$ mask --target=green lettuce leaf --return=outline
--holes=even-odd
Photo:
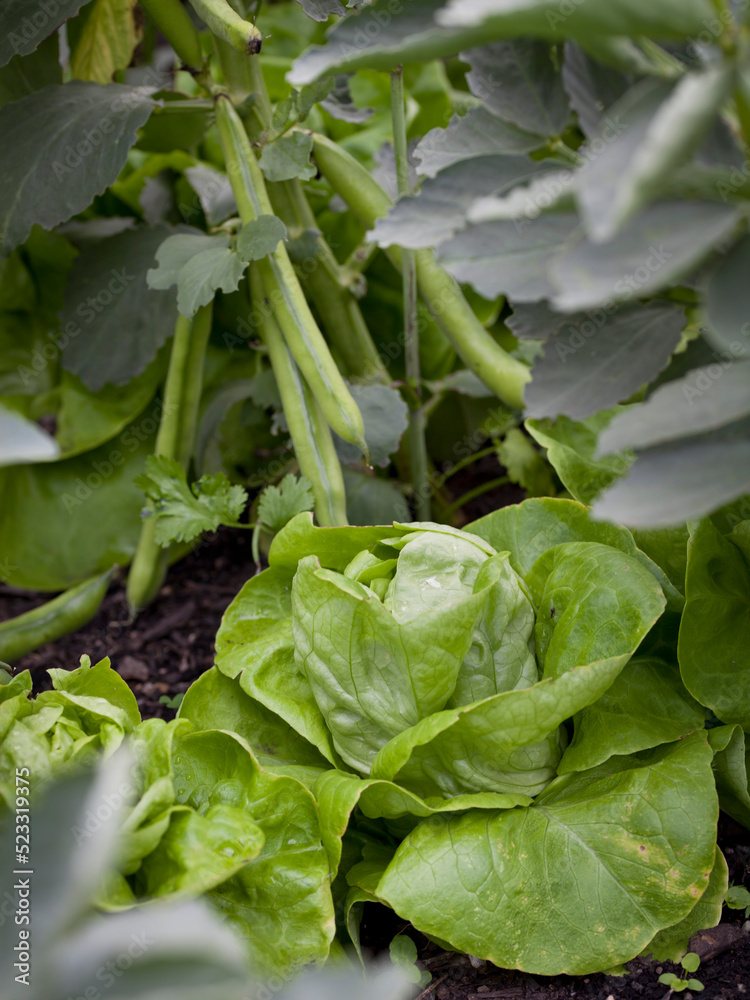
[[[632,654],[664,610],[665,598],[655,577],[635,558],[598,543],[577,542],[554,547],[539,558],[525,578],[537,606],[536,646],[537,656],[545,677],[556,677],[575,666],[625,654]]]
[[[423,821],[402,843],[377,888],[377,894],[422,932],[447,940],[454,949],[489,960],[500,966],[546,975],[563,973],[580,975],[611,967],[634,957],[662,930],[684,919],[707,888],[715,859],[715,834],[718,806],[711,768],[712,753],[703,733],[634,757],[612,758],[605,767],[557,779],[531,806],[497,813],[470,812],[462,816],[439,816]]]

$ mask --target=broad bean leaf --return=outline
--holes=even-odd
[[[77,376],[65,370],[61,371],[59,389],[60,407],[57,413],[56,439],[62,450],[61,457],[68,458],[91,450],[110,440],[122,431],[139,416],[153,399],[167,369],[166,346],[142,373],[131,380],[127,385],[118,387],[107,385],[97,393],[89,391]]]
[[[650,955],[655,961],[666,961],[679,962],[688,950],[690,940],[696,933],[715,926],[721,921],[724,899],[728,886],[728,866],[718,844],[715,849],[715,861],[709,881],[708,887],[690,912],[682,921],[658,933],[644,950],[644,955]]]
[[[0,196],[0,250],[7,252],[25,240],[34,224],[50,229],[84,209],[116,179],[126,161],[128,151],[136,140],[136,131],[147,119],[156,105],[145,89],[113,84],[104,85],[74,81],[67,84],[46,87],[0,109],[0,129],[6,140],[0,155],[0,175],[4,179]]]
[[[487,41],[486,33],[474,29],[453,31],[440,28],[435,22],[436,7],[432,0],[413,0],[394,11],[391,0],[377,0],[374,4],[340,21],[331,29],[323,46],[313,46],[295,61],[287,78],[294,87],[308,84],[322,77],[363,68],[372,69],[391,69],[410,62],[421,62],[456,54],[467,47],[479,45]]]
[[[440,58],[499,39],[517,36],[539,36],[555,39],[567,36],[595,40],[607,35],[686,37],[700,33],[713,12],[706,0],[668,0],[657,5],[641,0],[635,6],[628,0],[592,0],[563,13],[557,0],[459,0],[445,7],[436,6],[433,0],[413,0],[394,12],[391,0],[377,0],[373,5],[339,22],[331,31],[324,46],[314,46],[296,61],[287,79],[297,87],[329,74],[366,68],[393,69],[402,64]]]
[[[448,798],[480,791],[537,795],[554,776],[563,748],[560,726],[563,721],[597,699],[612,683],[627,661],[629,653],[612,659],[576,667],[559,677],[546,679],[528,688],[503,693],[470,705],[433,714],[413,727],[400,733],[382,748],[372,766],[371,777],[395,781],[419,795]]]
[[[663,0],[658,5],[645,0],[587,0],[586,4],[562,10],[557,0],[452,0],[435,16],[438,23],[452,28],[482,26],[488,35],[535,34],[550,34],[561,32],[577,37],[599,36],[603,34],[624,35],[647,35],[661,37],[686,37],[699,33],[710,15],[710,6],[703,0]]]
[[[711,201],[659,201],[645,209],[608,243],[596,244],[584,239],[572,243],[551,265],[551,281],[555,288],[552,304],[555,309],[571,312],[634,298],[647,298],[679,280],[701,262],[734,228],[738,220],[737,210],[731,205]]]
[[[16,55],[0,71],[0,106],[17,100],[47,85],[62,83],[62,71],[59,61],[59,37],[54,33],[46,39],[35,52],[24,56]]]
[[[578,226],[578,219],[571,214],[548,213],[533,219],[520,219],[513,221],[491,221],[471,225],[440,246],[438,258],[443,267],[459,281],[472,285],[480,294],[490,299],[503,294],[518,302],[534,302],[552,297],[556,290],[548,277],[548,273],[559,256],[565,243]],[[570,255],[569,251],[563,258],[564,262]]]
[[[381,385],[359,386],[353,385],[350,391],[362,415],[365,427],[365,439],[368,447],[371,464],[385,468],[389,465],[391,456],[398,450],[401,439],[408,426],[408,408],[397,389]],[[356,464],[361,458],[361,450],[336,436],[334,440],[338,456],[343,463]]]
[[[645,449],[716,430],[750,415],[750,365],[737,362],[733,364],[715,365],[692,371],[686,377],[663,384],[643,403],[618,414],[604,430],[599,440],[599,454],[608,454],[627,447]]]
[[[147,271],[147,282],[150,289],[163,291],[177,284],[177,307],[180,313],[187,317],[193,317],[199,308],[212,302],[218,289],[230,294],[237,289],[246,267],[246,260],[230,247],[230,238],[225,235],[208,235],[193,233],[185,233],[168,237],[159,246],[155,254],[158,267]]]
[[[674,741],[703,728],[706,710],[686,692],[677,666],[654,658],[635,657],[626,666],[608,690],[599,699],[576,716],[574,735],[558,767],[558,774],[584,770],[602,763],[614,755],[625,755]]]
[[[75,16],[89,0],[57,0],[50,4],[37,6],[30,10],[28,0],[6,0],[0,13],[0,67],[4,66],[15,56],[24,56],[34,51],[46,38],[54,33],[67,20]]]
[[[553,161],[536,162],[524,156],[489,154],[461,160],[447,167],[435,176],[426,178],[418,194],[401,198],[386,216],[376,222],[371,238],[381,247],[396,245],[414,248],[438,246],[466,225],[466,216],[471,203],[480,196],[506,192],[536,176],[547,173],[560,166]]]
[[[317,21],[326,21],[331,15],[335,15],[339,16],[345,14],[345,9],[339,0],[298,0],[307,15]]]
[[[750,830],[750,739],[740,726],[724,726],[708,730],[708,740],[715,752],[713,768],[722,809]]]
[[[599,133],[602,119],[628,87],[628,77],[618,71],[595,61],[578,45],[572,42],[566,42],[564,49],[564,60],[562,72],[563,85],[569,97],[572,106],[577,114],[580,126],[587,138],[592,138]]]
[[[343,469],[348,521],[353,525],[379,525],[393,520],[407,521],[411,515],[405,495],[399,484],[393,480],[370,475],[365,469],[348,467]]]
[[[705,335],[718,350],[728,351],[735,357],[746,356],[750,345],[750,329],[747,317],[750,309],[749,290],[745,277],[750,261],[750,237],[743,237],[720,261],[708,283],[706,291],[706,312],[707,326]]]
[[[592,241],[598,243],[612,239],[643,206],[663,192],[675,170],[686,162],[708,132],[726,98],[732,79],[730,69],[720,66],[700,73],[689,73],[673,84],[649,79],[638,84],[613,106],[603,128],[595,138],[604,148],[595,155],[590,153],[577,176],[577,196],[586,228]]]
[[[293,627],[297,661],[307,677],[338,752],[349,765],[368,773],[375,754],[392,736],[444,707],[453,691],[461,665],[471,645],[473,631],[486,601],[486,593],[466,593],[403,623],[395,618],[370,589],[341,575],[319,567],[316,559],[308,556],[299,562],[292,589]]]
[[[546,343],[541,358],[534,364],[531,383],[525,389],[526,413],[533,418],[564,415],[580,420],[625,401],[646,383],[654,380],[666,367],[687,322],[684,311],[676,306],[654,304],[626,306],[605,317],[600,327],[590,318],[554,336]]]
[[[686,583],[686,605],[680,628],[678,654],[683,680],[689,692],[726,724],[737,723],[750,732],[750,665],[746,653],[750,639],[750,569],[747,559],[750,546],[734,544],[730,537],[723,536],[710,520],[705,520],[692,531],[688,547],[688,561]]]
[[[528,420],[525,425],[532,437],[547,450],[547,457],[571,495],[581,503],[590,504],[600,493],[628,471],[633,462],[632,452],[625,450],[599,457],[597,447],[599,435],[622,408],[618,407],[599,413],[582,421],[574,421],[563,415],[554,420]]]
[[[160,246],[170,231],[164,225],[152,229],[140,228],[126,231],[87,247],[75,261],[68,282],[60,323],[68,338],[63,351],[63,367],[79,377],[88,389],[98,393],[107,383],[122,387],[144,371],[173,332],[175,312],[175,295],[171,290],[155,291],[147,284],[147,273]]]
[[[36,424],[19,414],[0,406],[0,466],[56,460],[60,452],[59,446],[54,439]]]
[[[247,224],[238,233],[236,249],[241,258],[246,261],[260,260],[275,251],[280,241],[288,239],[287,228],[278,216],[262,215]]]
[[[747,469],[750,458],[750,440],[726,440],[716,431],[717,439],[713,441],[711,433],[697,440],[654,447],[639,454],[633,467],[595,502],[594,517],[621,522],[634,528],[672,527],[691,519],[700,518],[750,491],[750,474]]]
[[[313,143],[311,136],[301,132],[292,132],[279,138],[265,146],[260,158],[260,166],[268,181],[281,181],[295,179],[309,180],[315,176],[317,169],[310,161]]]
[[[430,131],[420,140],[413,153],[419,175],[433,177],[443,170],[457,162],[493,154],[503,154],[509,156],[518,156],[531,152],[541,144],[539,137],[497,117],[484,107],[471,108],[464,116],[454,116],[446,128],[437,128]]]
[[[471,68],[466,77],[470,89],[494,115],[528,132],[544,137],[557,136],[563,131],[570,113],[568,99],[562,84],[561,73],[553,62],[548,44],[533,40],[522,39],[497,42],[462,53],[462,58]]]
[[[184,173],[197,195],[209,226],[217,226],[231,216],[237,214],[237,208],[230,181],[226,175],[207,164],[200,163],[194,166],[185,168]]]
[[[664,610],[665,597],[655,577],[637,558],[596,542],[573,542],[553,548],[541,555],[525,578],[537,608],[536,653],[544,677],[558,677],[575,666],[633,653]]]
[[[633,757],[613,758],[606,765],[581,774],[563,776],[545,789],[532,806],[492,814],[474,811],[462,816],[440,816],[423,821],[401,844],[376,891],[402,917],[427,933],[448,941],[453,948],[489,960],[502,967],[518,968],[536,974],[585,974],[626,961],[638,954],[658,932],[684,918],[706,890],[715,858],[716,793],[711,770],[711,752],[703,735],[696,734],[681,741]]]
[[[141,526],[142,493],[133,483],[134,476],[143,470],[146,456],[153,452],[154,434],[158,426],[158,417],[148,411],[111,441],[84,455],[58,462],[0,469],[0,505],[4,515],[0,524],[0,571],[7,582],[28,589],[48,591],[63,590],[115,564],[128,565],[136,546]]]

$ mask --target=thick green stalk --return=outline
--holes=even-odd
[[[407,381],[413,392],[413,400],[409,412],[409,431],[410,459],[415,508],[419,521],[431,521],[430,491],[427,467],[427,452],[425,438],[425,424],[421,403],[421,377],[419,347],[417,277],[414,251],[405,249],[402,252],[402,270],[405,364]],[[399,68],[391,73],[391,106],[395,159],[399,197],[407,196],[412,193],[409,172],[408,149],[406,132],[403,69]]]
[[[507,405],[522,410],[524,385],[531,379],[529,369],[501,348],[478,320],[463,295],[457,282],[439,266],[432,250],[420,250],[415,253],[418,288],[421,297],[465,364]],[[328,138],[314,134],[314,155],[319,168],[334,189],[368,229],[373,227],[377,219],[387,214],[393,203],[389,196],[356,159]],[[401,268],[402,252],[397,246],[385,251],[395,266]]]
[[[315,258],[297,265],[297,273],[322,319],[334,350],[342,360],[348,375],[360,381],[389,383],[391,379],[373,341],[356,299],[342,277],[342,269],[324,238],[320,236],[316,241]],[[301,230],[318,228],[316,222],[298,179],[268,185],[269,194],[277,213],[290,228],[295,227]]]
[[[260,52],[262,44],[262,36],[259,30],[235,11],[226,0],[190,0],[191,4],[200,18],[208,27],[214,35],[222,39],[239,52],[245,55],[252,55]]]
[[[264,288],[257,266],[251,267],[251,288],[254,304],[262,313],[261,329],[279,390],[288,427],[301,472],[311,482],[316,504],[316,517],[322,526],[346,525],[347,521],[344,484],[340,463],[336,454],[330,429],[318,405],[291,357],[275,318],[264,298]]]
[[[198,72],[202,69],[203,57],[199,36],[188,13],[179,0],[140,0],[141,5],[151,18],[184,65]]]
[[[201,308],[192,321],[180,314],[177,320],[169,367],[163,395],[162,413],[154,451],[155,455],[176,459],[186,469],[192,455],[198,409],[202,388],[205,353],[211,326],[212,306]],[[143,523],[138,544],[128,576],[127,597],[132,612],[137,613],[154,600],[165,579],[169,562],[169,550],[158,545],[155,538],[156,520],[148,517]]]
[[[321,236],[317,239],[315,264],[310,272],[299,274],[323,321],[332,343],[352,377],[365,381],[390,382],[390,377],[375,345],[348,280],[325,239]],[[292,180],[268,185],[269,194],[276,211],[288,223],[293,216],[301,229],[317,229],[317,223],[299,180]],[[252,112],[262,132],[268,132],[272,122],[272,111],[260,60],[250,60],[249,72],[254,100]]]
[[[367,451],[361,414],[340,373],[312,314],[284,245],[280,243],[274,253],[258,262],[258,269],[264,286],[265,298],[269,300],[288,346],[333,430],[346,440]],[[242,221],[245,225],[264,214],[274,214],[262,174],[241,121],[227,97],[221,95],[216,101],[216,121],[229,176]]]

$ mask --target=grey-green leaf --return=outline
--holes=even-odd
[[[750,364],[740,362],[733,364],[727,362],[692,371],[685,378],[669,382],[659,388],[643,403],[632,407],[616,416],[600,437],[599,454],[608,454],[627,447],[648,448],[715,430],[750,415]]]
[[[34,224],[50,229],[84,209],[116,179],[126,161],[128,151],[136,140],[136,130],[145,123],[156,105],[145,89],[113,84],[103,85],[73,80],[65,85],[50,85],[0,109],[0,132],[5,137],[0,157],[0,249],[6,253],[25,240]]]
[[[657,4],[647,0],[589,0],[585,3],[562,9],[559,0],[450,0],[446,7],[438,12],[436,20],[447,27],[482,27],[488,35],[500,36],[526,33],[552,35],[563,33],[575,37],[599,37],[603,35],[643,35],[661,37],[687,37],[700,33],[711,14],[711,8],[705,0],[662,0]]]
[[[19,414],[0,406],[0,465],[12,465],[22,463],[32,463],[52,460],[58,457],[60,450],[54,439],[37,425]]]
[[[260,159],[260,166],[268,181],[283,181],[297,178],[307,180],[315,177],[316,169],[310,161],[313,143],[311,136],[301,132],[292,132],[279,138],[265,146]]]
[[[665,304],[637,305],[623,307],[615,312],[599,310],[595,318],[586,318],[553,337],[545,345],[543,354],[532,369],[532,381],[525,389],[526,410],[530,417],[554,417],[562,414],[580,420],[625,401],[646,383],[654,380],[666,367],[673,352],[680,342],[680,335],[687,322],[682,308]]]
[[[463,117],[455,115],[446,128],[434,128],[422,138],[414,150],[413,157],[418,161],[417,171],[420,175],[432,177],[453,164],[464,160],[491,154],[522,155],[530,152],[540,145],[539,137],[497,117],[484,107],[471,108]]]
[[[385,217],[377,220],[371,238],[381,247],[396,245],[412,248],[420,248],[438,246],[466,225],[467,211],[474,200],[482,196],[507,192],[536,176],[557,168],[553,161],[538,163],[525,156],[490,154],[460,160],[447,167],[435,176],[426,178],[418,195],[402,197]]]
[[[733,74],[724,65],[697,73],[688,73],[674,84],[649,79],[638,84],[613,106],[597,137],[601,150],[597,154],[589,153],[577,180],[577,194],[585,225],[592,240],[597,243],[609,241],[641,208],[664,190],[676,169],[684,164],[698,147],[713,123],[729,91]]]
[[[27,0],[5,0],[0,15],[0,67],[4,66],[15,56],[24,56],[34,51],[46,38],[54,33],[67,20],[75,16],[88,0],[54,0],[50,3],[40,3],[35,6],[30,6]]]
[[[669,527],[706,515],[750,491],[750,440],[712,440],[710,434],[701,440],[655,447],[640,454],[629,472],[598,499],[593,509],[594,516],[600,519],[618,521],[634,528]]]
[[[493,221],[471,225],[440,247],[438,258],[447,271],[459,281],[471,284],[481,295],[491,299],[501,294],[507,294],[512,300],[520,302],[534,302],[552,297],[556,292],[547,274],[579,222],[574,215],[549,213],[534,219],[520,219],[513,221]]]
[[[368,446],[371,464],[385,468],[390,463],[390,457],[398,450],[401,439],[408,425],[408,407],[397,390],[388,386],[377,385],[359,386],[353,385],[351,389],[351,393],[362,415],[365,427],[365,439]],[[336,436],[335,440],[336,450],[341,462],[353,464],[361,460],[361,450]],[[395,515],[387,519],[391,521],[395,519]]]
[[[717,349],[727,352],[736,357],[747,354],[750,344],[750,285],[746,279],[750,265],[750,237],[743,237],[720,261],[709,281],[706,291],[707,326],[705,335]]]
[[[74,264],[65,292],[65,304],[60,317],[62,328],[70,336],[63,352],[63,366],[78,376],[89,390],[98,391],[106,384],[123,385],[145,370],[160,348],[173,333],[175,314],[175,293],[170,290],[154,290],[147,284],[147,273],[159,248],[169,233],[168,227],[159,226],[153,229],[140,228],[126,231],[85,248]]]
[[[492,113],[526,131],[545,137],[558,136],[563,130],[570,113],[568,99],[562,84],[561,72],[553,63],[549,45],[536,40],[520,39],[497,42],[462,53],[462,59],[472,67],[467,76],[467,82],[471,90]]]
[[[635,218],[611,241],[600,246],[583,239],[571,243],[568,249],[552,263],[551,278],[555,291],[552,305],[561,311],[586,309],[617,301],[649,297],[681,279],[705,259],[718,243],[731,233],[740,218],[735,207],[726,204],[686,200],[659,202],[651,205]]]
[[[253,261],[262,259],[272,253],[277,247],[279,242],[288,238],[287,228],[278,216],[262,215],[247,224],[238,232],[236,247],[237,252],[244,261]]]

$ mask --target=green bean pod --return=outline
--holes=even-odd
[[[247,55],[256,54],[260,52],[262,44],[262,36],[259,29],[239,15],[225,0],[190,0],[191,5],[213,34],[222,39],[235,49]]]
[[[253,302],[262,313],[261,330],[279,390],[288,427],[301,472],[312,484],[318,522],[323,526],[347,525],[345,491],[341,467],[335,449],[330,429],[320,408],[291,356],[270,306],[264,295],[264,288],[257,266],[252,266],[250,280]]]
[[[265,296],[270,302],[287,345],[332,429],[345,440],[359,447],[367,455],[362,416],[341,375],[307,302],[285,246],[281,243],[273,254],[257,262]],[[242,222],[246,224],[265,214],[274,214],[261,171],[251,147],[241,120],[228,99],[222,95],[216,102],[216,119],[227,168]]]
[[[164,394],[162,416],[155,446],[155,455],[176,459],[186,469],[192,454],[198,408],[202,387],[204,359],[211,328],[212,306],[205,306],[200,309],[192,321],[184,316],[178,316]],[[156,520],[148,517],[142,524],[138,545],[128,575],[126,591],[129,606],[134,615],[154,600],[165,579],[169,563],[170,550],[157,545],[155,536]]]
[[[116,567],[112,567],[105,572],[84,581],[46,603],[0,625],[0,661],[12,663],[47,643],[57,640],[81,628],[95,616],[101,606]]]
[[[188,13],[178,0],[140,0],[141,5],[174,50],[184,65],[198,72],[203,68],[203,56],[198,33]]]
[[[476,317],[456,281],[439,266],[433,250],[420,250],[415,253],[419,294],[465,364],[506,404],[515,409],[523,409],[523,389],[531,376],[528,368],[500,347]],[[367,229],[373,227],[377,219],[387,214],[393,204],[390,197],[360,163],[340,146],[323,136],[314,134],[314,156],[320,171]],[[385,252],[396,267],[401,267],[401,249],[393,246]]]

